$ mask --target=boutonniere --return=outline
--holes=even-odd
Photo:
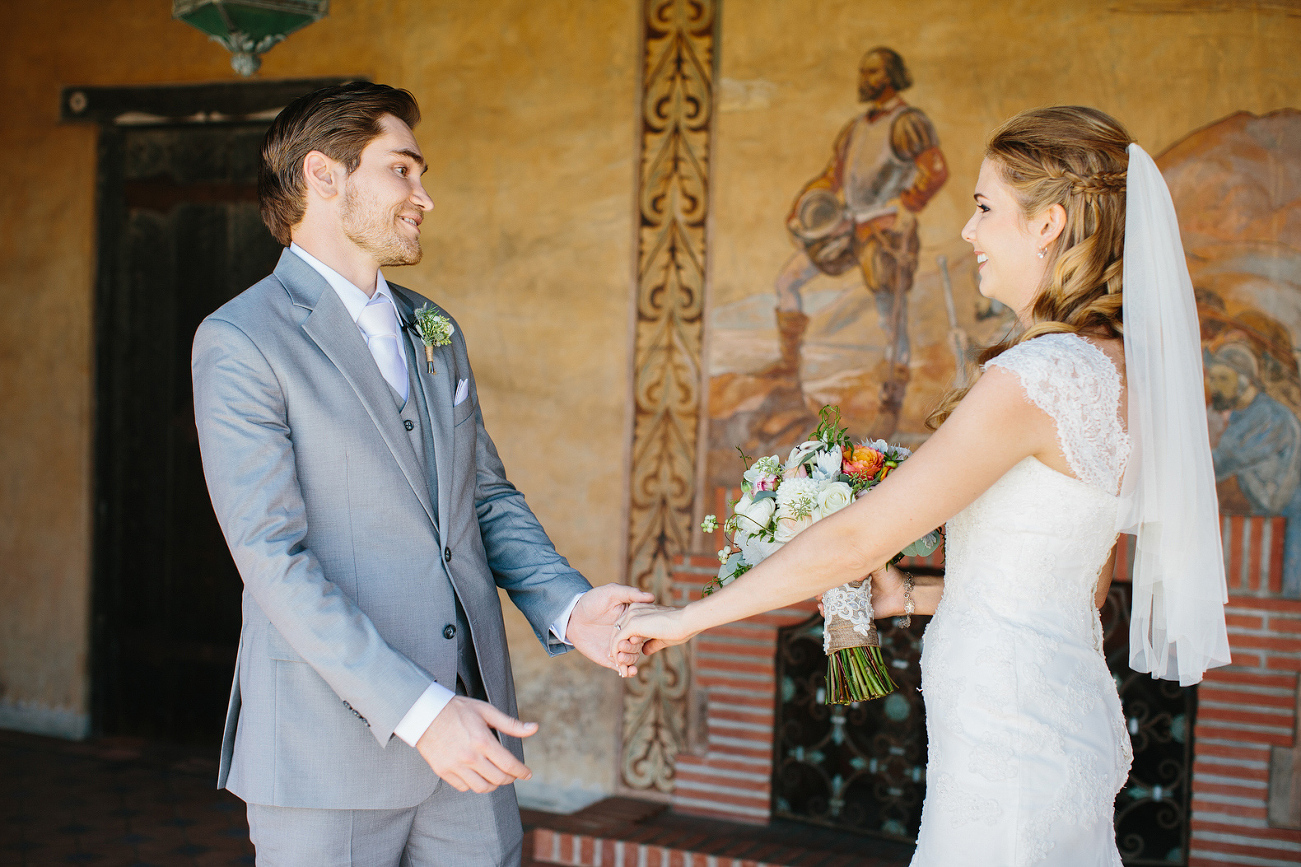
[[[415,311],[416,329],[424,345],[428,373],[432,374],[436,373],[433,362],[433,347],[449,346],[454,330],[454,326],[448,317],[438,313],[427,303]]]

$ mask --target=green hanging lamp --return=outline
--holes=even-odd
[[[173,0],[173,18],[184,21],[208,34],[232,52],[232,68],[243,77],[251,76],[261,65],[260,56],[292,32],[328,15],[329,0]]]

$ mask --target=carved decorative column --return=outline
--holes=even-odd
[[[685,551],[691,537],[701,402],[701,355],[706,264],[710,145],[714,98],[718,0],[645,0],[642,9],[642,75],[640,85],[640,146],[637,194],[636,312],[633,366],[634,416],[628,536],[629,582],[649,590],[664,604],[671,600],[670,558]],[[620,778],[627,789],[666,793],[673,791],[675,758],[685,743],[688,676],[685,647],[657,653],[625,687]]]

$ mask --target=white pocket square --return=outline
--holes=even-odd
[[[468,379],[460,379],[455,393],[454,402],[454,406],[458,406],[467,399],[469,392],[469,384]]]

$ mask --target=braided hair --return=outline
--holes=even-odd
[[[1045,279],[1030,308],[1030,326],[980,353],[977,368],[1018,343],[1049,333],[1082,333],[1105,338],[1119,338],[1122,331],[1122,286],[1129,134],[1119,122],[1097,109],[1075,106],[1059,106],[1026,111],[1005,122],[991,137],[985,157],[995,163],[1003,181],[1011,187],[1026,220],[1056,204],[1062,206],[1067,218],[1062,232],[1046,250]],[[952,411],[969,389],[950,390],[926,422],[934,430]]]

